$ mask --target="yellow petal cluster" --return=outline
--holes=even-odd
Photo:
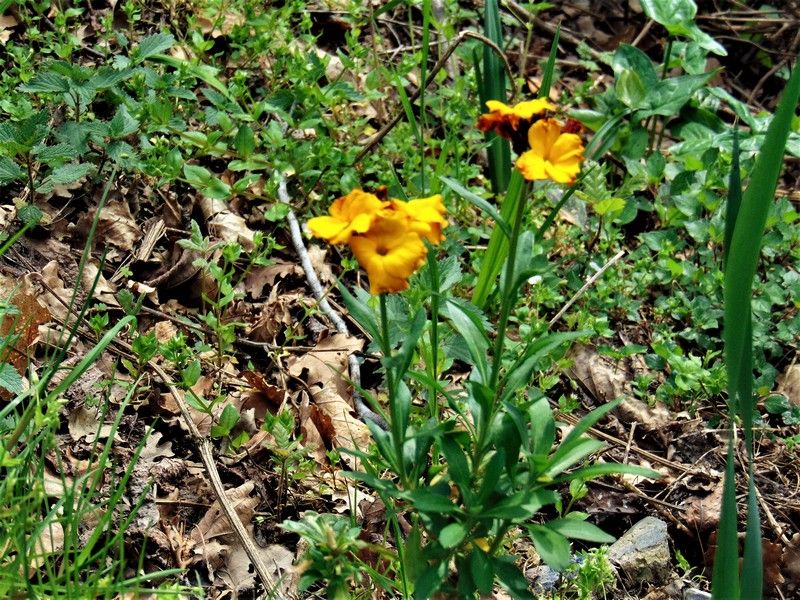
[[[349,244],[360,265],[368,272],[371,293],[376,294],[398,292],[408,288],[408,278],[424,263],[427,252],[423,239],[438,245],[444,238],[443,229],[447,226],[446,211],[440,195],[405,202],[397,199],[382,200],[375,195],[357,189],[338,199],[331,206],[330,215],[313,218],[307,223],[311,233],[334,244]]]
[[[554,119],[541,119],[534,123],[528,131],[528,138],[530,149],[520,155],[516,162],[516,166],[527,180],[542,180],[549,179],[559,183],[572,184],[580,170],[584,149],[580,137],[575,133],[564,131],[558,121]]]

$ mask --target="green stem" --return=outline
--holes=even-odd
[[[502,360],[502,354],[505,342],[505,336],[510,314],[514,304],[513,294],[516,253],[521,230],[524,211],[526,206],[527,184],[524,184],[512,223],[512,234],[509,243],[509,248],[505,271],[503,295],[501,302],[501,310],[497,333],[494,346],[491,378],[489,384],[490,389],[494,389],[498,382]]]
[[[428,399],[431,417],[438,420],[439,413],[439,409],[436,391],[436,382],[438,375],[438,346],[439,342],[438,327],[438,322],[440,303],[439,291],[440,293],[438,266],[436,253],[433,248],[429,248],[428,255],[428,262],[432,295],[431,296],[431,326],[430,333],[431,355],[429,370],[429,375],[431,379],[430,391]]]
[[[392,355],[389,333],[386,293],[379,296],[381,331],[381,349],[384,359],[384,367],[390,414],[389,419],[399,479],[402,485],[406,485],[406,477],[403,456],[403,445],[405,433],[402,429],[403,424],[400,418],[397,403],[397,392],[394,377],[394,373],[388,362]]]

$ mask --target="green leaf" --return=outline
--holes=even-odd
[[[510,238],[511,232],[509,225],[502,217],[498,211],[489,202],[465,188],[461,184],[450,178],[444,176],[440,176],[440,180],[460,196],[490,216],[507,237],[505,238]]]
[[[470,471],[466,456],[460,445],[456,440],[454,435],[444,435],[441,441],[441,449],[447,461],[448,470],[451,480],[455,483],[462,489],[468,489],[470,480]]]
[[[239,412],[232,404],[227,404],[220,416],[218,424],[211,427],[210,433],[212,437],[223,437],[228,435],[239,420]]]
[[[487,595],[492,591],[495,573],[492,561],[488,555],[478,548],[474,547],[469,558],[471,575],[475,586],[482,595]]]
[[[24,386],[22,378],[13,366],[7,363],[0,363],[0,387],[15,395],[21,394],[23,392]]]
[[[55,184],[69,184],[77,181],[97,168],[92,163],[70,163],[57,168],[53,170],[49,177]]]
[[[446,496],[439,493],[429,488],[427,489],[418,489],[408,494],[409,498],[417,510],[427,513],[443,514],[459,512],[459,508]]]
[[[244,124],[239,127],[236,135],[234,139],[234,147],[241,157],[246,160],[251,156],[255,148],[255,137],[252,129],[248,124]]]
[[[69,82],[65,77],[51,71],[48,71],[37,75],[26,84],[22,85],[18,88],[22,91],[36,93],[63,93],[69,91]]]
[[[646,94],[646,89],[642,80],[638,74],[631,70],[625,70],[617,77],[615,85],[615,90],[617,98],[623,104],[632,109],[637,109],[642,107]]]
[[[480,375],[483,382],[487,381],[488,368],[487,353],[489,342],[485,332],[482,328],[459,304],[449,300],[442,307],[441,314],[452,321],[455,331],[461,335],[466,343],[475,368]]]
[[[376,317],[374,312],[367,303],[353,295],[341,281],[337,286],[347,309],[350,314],[362,328],[363,327],[373,340],[379,340],[381,336]]]
[[[147,59],[168,49],[174,44],[174,38],[171,34],[163,33],[158,33],[142,39],[137,48],[136,62],[140,63]]]
[[[507,590],[514,600],[534,600],[535,597],[529,588],[529,584],[526,578],[517,566],[513,557],[505,555],[494,559],[493,564],[496,576],[501,585]]]
[[[697,7],[694,0],[641,0],[641,6],[647,16],[665,27],[672,36],[680,35],[685,36],[693,40],[705,49],[725,57],[727,53],[723,47],[711,37],[700,30],[694,22],[697,11]]]
[[[5,184],[24,178],[24,171],[11,159],[0,155],[0,184]]]
[[[482,258],[481,267],[472,297],[472,302],[480,308],[484,307],[495,284],[497,277],[508,254],[510,234],[503,230],[503,226],[499,225],[492,233],[487,249]],[[510,232],[511,222],[517,212],[519,202],[523,202],[527,187],[521,173],[515,168],[512,173],[507,192],[502,201],[500,214],[502,222],[506,223],[506,230]]]
[[[645,89],[649,89],[657,84],[660,78],[650,58],[643,52],[637,48],[623,43],[616,51],[613,57],[612,64],[612,68],[617,79],[626,72],[632,72],[636,74],[641,84]]]
[[[139,124],[138,120],[131,116],[126,106],[121,104],[116,111],[115,115],[109,123],[109,133],[112,138],[124,138],[137,131]]]
[[[717,546],[714,557],[712,580],[712,598],[717,600],[740,599],[738,536],[738,515],[736,501],[736,481],[734,468],[733,439],[729,433],[725,473],[723,484],[723,494],[721,503],[720,520],[717,536]]]
[[[449,549],[456,547],[465,538],[467,531],[464,524],[456,522],[457,523],[452,523],[444,527],[439,534],[439,542],[444,548]]]
[[[567,538],[576,539],[597,543],[609,544],[614,542],[615,538],[606,533],[594,524],[581,520],[569,518],[560,518],[548,522],[546,526]]]
[[[185,388],[189,388],[195,385],[199,379],[202,372],[200,360],[194,360],[181,370],[181,383]]]
[[[571,557],[569,541],[564,536],[546,526],[535,524],[527,526],[537,552],[545,563],[553,569],[557,571],[563,571],[570,565]]]

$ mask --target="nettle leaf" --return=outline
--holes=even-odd
[[[139,127],[139,121],[131,115],[125,105],[120,105],[117,111],[109,124],[109,136],[116,138],[123,138],[137,131]]]
[[[70,163],[54,169],[50,176],[53,182],[57,184],[66,184],[73,183],[90,173],[95,169],[95,165],[88,163]]]
[[[159,33],[147,37],[141,40],[137,48],[136,62],[139,63],[170,48],[174,43],[174,38],[171,34],[163,33]]]
[[[41,161],[48,164],[61,163],[68,161],[77,159],[79,154],[71,144],[64,142],[52,145],[39,145],[33,148],[32,153],[35,156]]]
[[[38,74],[26,84],[21,85],[19,88],[21,91],[34,93],[63,93],[68,91],[70,87],[69,82],[65,77],[57,73],[50,71]]]
[[[92,87],[97,90],[104,90],[110,88],[131,77],[136,71],[131,68],[126,68],[118,69],[110,67],[103,67],[96,72],[89,80]]]
[[[0,157],[0,184],[5,184],[24,178],[24,171],[11,159],[7,157]]]
[[[5,363],[0,363],[0,387],[15,395],[23,393],[23,383],[22,379],[16,370],[11,364]]]

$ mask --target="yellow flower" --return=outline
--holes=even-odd
[[[410,228],[408,218],[401,212],[384,210],[374,219],[372,226],[366,234],[352,236],[350,242],[351,248],[359,263],[367,272],[370,284],[370,293],[375,294],[398,292],[408,288],[408,278],[424,263],[427,251],[418,233]]]
[[[444,238],[443,230],[448,224],[446,217],[446,209],[442,201],[442,196],[437,194],[426,198],[412,200],[408,202],[395,199],[390,199],[390,206],[387,210],[393,210],[408,217],[410,229],[429,241],[433,244],[439,244]]]
[[[527,180],[537,180],[550,179],[556,182],[571,184],[579,172],[583,156],[584,147],[579,136],[574,133],[563,133],[560,124],[553,119],[541,119],[533,124],[528,131],[528,137],[530,149],[522,154],[516,161],[516,166]]]
[[[554,110],[555,106],[546,99],[541,98],[533,100],[526,101],[510,106],[498,101],[490,100],[485,103],[490,112],[479,116],[477,127],[482,131],[494,131],[502,137],[515,143],[515,148],[520,140],[524,145],[526,129],[535,117],[542,114],[547,110]],[[523,127],[519,128],[522,121]]]
[[[333,244],[341,244],[349,242],[353,234],[367,233],[376,215],[381,209],[388,205],[373,194],[368,193],[356,188],[348,194],[335,200],[330,209],[330,216],[321,216],[310,219],[308,223],[309,229],[314,236],[322,238]]]

